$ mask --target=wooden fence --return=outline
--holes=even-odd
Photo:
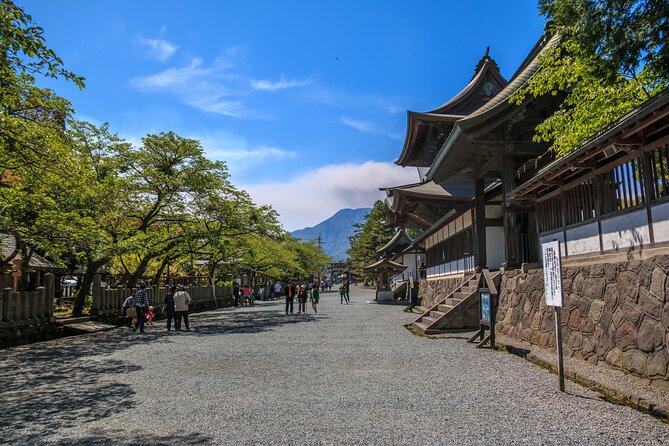
[[[96,276],[93,286],[91,316],[102,318],[117,316],[120,312],[121,306],[127,297],[133,295],[138,290],[125,288],[106,288],[102,287],[100,277]],[[193,311],[199,311],[221,307],[232,305],[231,290],[229,287],[219,286],[215,286],[215,299],[214,296],[214,289],[210,286],[186,286],[185,290],[190,294],[192,301],[189,308]],[[157,308],[163,308],[165,296],[168,291],[168,287],[148,287],[147,291],[149,298],[149,304]]]
[[[13,292],[11,288],[4,289],[0,295],[0,326],[1,330],[19,328],[29,326],[36,326],[54,322],[53,310],[54,306],[54,286],[55,280],[54,275],[49,273],[45,275],[45,286],[31,292]]]

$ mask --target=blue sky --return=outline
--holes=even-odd
[[[209,158],[227,161],[233,183],[249,192],[256,202],[274,204],[287,230],[314,225],[344,207],[368,207],[382,195],[377,188],[417,181],[416,171],[392,165],[402,149],[407,110],[427,111],[446,101],[468,83],[487,45],[506,78],[512,74],[543,32],[544,21],[532,2],[518,0],[426,1],[160,1],[17,0],[43,29],[48,43],[74,72],[87,78],[87,88],[81,91],[63,82],[44,82],[73,103],[78,118],[97,123],[109,122],[113,131],[137,145],[145,134],[172,130],[183,136],[199,139]]]

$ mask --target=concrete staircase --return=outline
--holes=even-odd
[[[475,329],[479,327],[479,294],[478,290],[481,277],[480,272],[463,281],[461,285],[431,308],[428,309],[412,324],[426,335],[442,333],[450,330],[467,329]]]

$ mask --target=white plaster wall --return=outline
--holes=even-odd
[[[470,211],[468,211],[463,214],[463,224],[464,228],[466,228],[470,226],[472,226],[472,215]]]
[[[502,206],[500,205],[488,205],[486,206],[485,207],[486,217],[489,218],[499,218],[503,217],[503,213]]]
[[[504,227],[486,227],[486,256],[488,268],[493,269],[499,269],[499,268],[505,260],[505,244]]]
[[[652,212],[653,226],[655,242],[660,242],[669,241],[669,203],[663,203],[653,207]]]
[[[647,221],[646,208],[634,212],[616,216],[602,220],[602,230],[603,246],[605,251],[610,250],[618,251],[648,245],[650,241]]]
[[[597,222],[596,221],[592,223],[567,230],[567,251],[568,255],[575,255],[595,252],[599,252],[600,248]]]
[[[544,233],[540,235],[539,240],[540,245],[544,243],[556,240],[561,241],[559,242],[564,243],[564,238],[562,230],[559,230],[554,232],[548,233]]]

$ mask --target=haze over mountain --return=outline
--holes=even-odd
[[[360,208],[356,209],[341,209],[331,217],[314,226],[292,231],[291,235],[302,240],[307,241],[312,240],[316,241],[320,235],[322,245],[324,252],[331,256],[335,262],[344,260],[348,257],[346,252],[349,247],[349,242],[348,237],[353,234],[355,229],[353,225],[364,221],[365,217],[371,210],[371,208]]]

